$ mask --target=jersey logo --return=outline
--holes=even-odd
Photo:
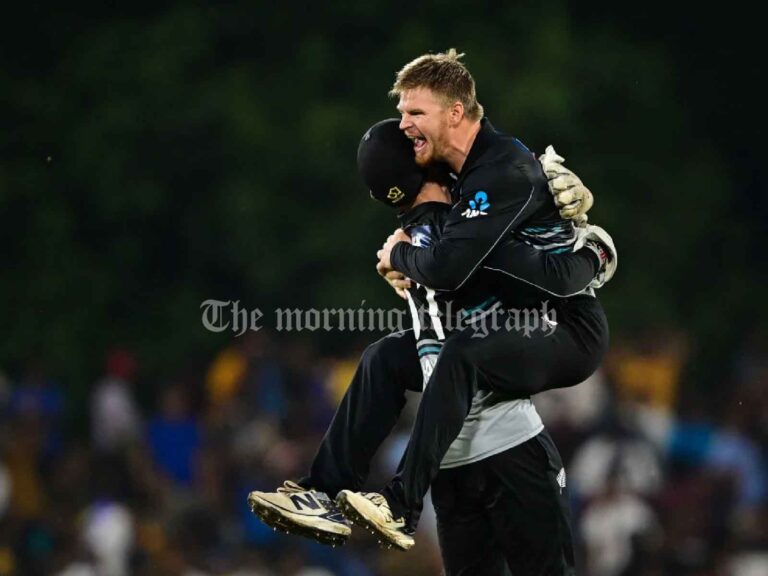
[[[461,215],[467,218],[473,218],[482,215],[487,215],[486,211],[490,206],[488,199],[487,193],[483,191],[479,191],[475,193],[474,198],[469,200],[469,207]]]
[[[558,474],[556,479],[558,484],[560,488],[560,493],[562,494],[563,489],[566,488],[566,473],[563,467]]]

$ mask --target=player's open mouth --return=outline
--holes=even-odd
[[[426,145],[426,139],[421,137],[414,137],[412,138],[413,142],[413,145],[415,153],[419,153]]]

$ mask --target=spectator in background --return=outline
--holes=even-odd
[[[76,561],[65,567],[61,572],[57,572],[55,576],[100,576],[91,565],[85,562]]]
[[[141,418],[133,393],[133,382],[136,372],[136,361],[129,351],[118,349],[114,349],[108,353],[106,360],[105,375],[96,384],[91,397],[91,429],[93,445],[102,452],[114,452],[137,441],[141,437],[142,425]]]
[[[616,415],[611,415],[603,427],[590,437],[576,452],[570,470],[570,476],[573,481],[572,486],[576,495],[587,500],[594,497],[608,489],[609,482],[618,483],[623,488],[648,497],[656,492],[663,483],[663,475],[660,456],[653,445],[635,431],[627,427],[617,419]]]
[[[688,336],[684,332],[667,327],[652,329],[633,342],[623,342],[613,347],[607,358],[606,370],[616,387],[616,398],[626,415],[631,416],[635,428],[659,450],[663,450],[667,444],[674,425],[674,410],[680,395],[682,374],[689,357],[689,347]]]
[[[208,369],[205,382],[207,397],[209,408],[214,414],[230,405],[236,398],[242,387],[248,368],[248,358],[243,346],[232,345],[221,350],[215,358]]]
[[[251,414],[241,413],[255,409],[261,415],[278,422],[286,416],[286,404],[283,369],[275,360],[275,350],[271,334],[263,329],[256,332],[248,332],[234,341],[217,355],[208,369],[205,380],[205,387],[211,420],[218,425],[223,418],[232,421],[232,417],[247,419]]]
[[[13,441],[8,442],[4,457],[8,472],[12,489],[10,495],[10,515],[17,520],[24,522],[33,520],[41,515],[47,503],[47,497],[45,489],[45,477],[41,472],[41,463],[43,459],[43,451],[44,433],[37,419],[25,419],[17,418],[12,423]]]
[[[147,441],[152,458],[158,471],[178,485],[191,486],[195,480],[202,439],[198,423],[191,411],[190,400],[186,391],[180,384],[174,384],[162,391],[159,414],[152,418],[147,429]]]
[[[9,416],[28,422],[35,421],[34,426],[39,429],[42,435],[42,455],[44,459],[54,456],[60,451],[62,439],[61,420],[64,410],[64,397],[59,383],[47,376],[42,362],[34,357],[28,364],[24,376],[17,387],[12,391],[9,401]]]
[[[320,437],[324,434],[327,424],[333,417],[335,409],[325,381],[327,374],[326,362],[318,362],[318,355],[315,349],[315,345],[309,338],[295,338],[284,344],[282,350],[286,360],[284,364],[284,388],[286,413],[282,426],[288,438],[316,435]]]
[[[605,377],[602,370],[598,370],[579,385],[567,388],[549,390],[534,396],[536,408],[549,427],[562,427],[571,430],[588,429],[598,422],[607,408],[609,401],[609,397],[605,382]]]
[[[617,387],[619,401],[631,401],[646,405],[665,412],[671,411],[675,406],[679,391],[682,370],[688,358],[689,345],[687,336],[681,332],[670,329],[653,329],[643,338],[631,344],[625,342],[614,346],[607,358],[606,365]]]
[[[765,462],[760,452],[759,446],[750,438],[743,428],[746,419],[743,401],[736,398],[732,402],[728,412],[723,419],[723,426],[714,432],[706,462],[708,470],[728,476],[734,483],[736,513],[741,513],[764,504],[768,493],[768,476]]]
[[[673,473],[683,473],[687,470],[701,467],[707,457],[715,431],[715,427],[707,414],[705,399],[694,395],[683,396],[678,405],[676,416],[670,430],[664,449]]]
[[[604,416],[610,401],[610,397],[604,371],[600,369],[581,384],[568,388],[550,390],[533,396],[535,406],[550,432],[558,447],[564,462],[570,463],[574,452],[585,439],[586,435],[596,427]]]
[[[583,516],[581,524],[582,536],[586,544],[588,572],[591,576],[620,576],[628,573],[630,567],[651,558],[653,550],[657,549],[661,541],[661,532],[655,513],[643,499],[624,487],[623,483],[614,469],[610,474],[604,487],[587,508]]]
[[[120,503],[110,500],[96,501],[86,510],[83,516],[82,538],[95,560],[98,576],[127,576],[130,572],[129,561],[134,539],[134,522],[133,517],[129,509]]]

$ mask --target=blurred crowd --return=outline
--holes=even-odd
[[[345,547],[333,549],[269,529],[250,514],[245,500],[249,490],[273,490],[285,480],[302,477],[353,373],[361,349],[346,358],[325,357],[316,351],[311,340],[259,331],[237,338],[203,365],[165,383],[155,383],[130,351],[117,348],[106,353],[103,375],[89,389],[88,409],[84,409],[39,358],[15,373],[0,374],[0,575],[111,576],[141,575],[162,576],[358,576],[439,574],[441,569],[433,516],[426,514],[412,552],[381,551],[367,534],[355,534]],[[768,356],[759,342],[744,348],[717,396],[702,393],[685,377],[691,348],[684,334],[660,330],[649,337],[614,343],[601,371],[577,387],[545,393],[534,400],[565,461],[582,576],[768,576],[768,394],[765,390]],[[418,397],[412,397],[399,426],[377,456],[368,487],[375,489],[392,472],[404,448]],[[88,414],[88,426],[73,421],[73,414]]]

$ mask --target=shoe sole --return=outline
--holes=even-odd
[[[256,496],[248,495],[248,503],[252,512],[267,525],[275,530],[291,535],[296,535],[311,539],[321,544],[333,547],[342,546],[347,542],[349,535],[332,533],[327,531],[321,530],[316,527],[302,524],[293,519],[287,517],[277,508]]]
[[[336,498],[336,504],[342,513],[353,525],[360,526],[367,530],[373,535],[386,541],[378,540],[379,545],[390,549],[393,547],[403,551],[408,551],[414,545],[406,546],[401,543],[387,531],[383,530],[375,523],[371,521],[361,514],[349,500],[346,491],[342,491]]]

